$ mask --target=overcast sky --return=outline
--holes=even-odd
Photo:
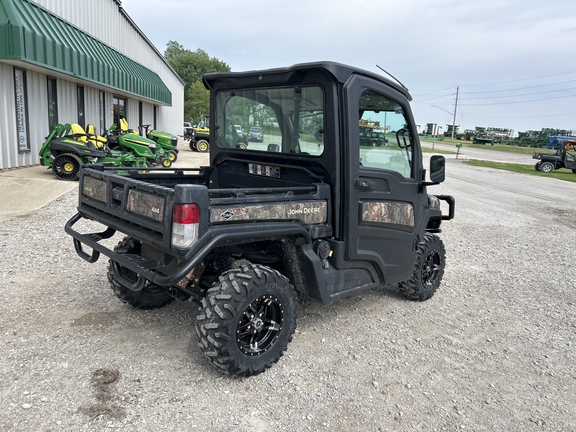
[[[168,41],[173,40],[193,51],[199,48],[225,62],[235,71],[288,66],[297,63],[321,60],[337,61],[381,74],[376,65],[381,66],[405,84],[413,95],[412,107],[417,123],[423,128],[426,123],[452,124],[456,90],[460,86],[455,122],[463,129],[472,129],[476,126],[508,128],[516,131],[539,130],[546,127],[576,130],[576,0],[328,0],[220,0],[202,1],[178,0],[123,0],[121,5],[162,54]]]

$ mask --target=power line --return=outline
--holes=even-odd
[[[479,115],[467,114],[468,117],[491,118],[504,119],[523,119],[538,118],[557,117],[568,116],[572,116],[575,114],[573,113],[565,113],[563,114],[539,115],[533,116],[513,116],[515,117],[508,116],[504,117],[500,116],[485,116]]]
[[[505,81],[489,83],[475,84],[466,84],[460,85],[464,87],[490,85],[503,84],[517,82],[525,81],[550,77],[571,74],[576,73],[576,71],[568,71],[570,72],[566,72],[548,75],[536,77],[520,79]]]
[[[463,106],[485,106],[498,105],[511,104],[526,103],[540,101],[552,100],[556,99],[569,98],[576,97],[576,95],[569,95],[565,96],[561,96],[549,98],[531,100],[521,101],[503,102],[499,103],[479,104],[460,104]]]
[[[439,99],[448,96],[452,96],[455,94],[453,93],[449,93],[451,94],[447,94],[431,98],[418,100],[417,102],[423,102],[433,100]]]
[[[503,92],[510,91],[521,90],[535,88],[551,86],[569,83],[576,82],[576,80],[568,80],[570,81],[565,81],[556,83],[546,84],[533,86],[523,87],[508,89],[497,90],[475,91],[467,91],[461,93],[465,94],[489,93],[491,93]]]
[[[527,96],[531,95],[542,94],[547,94],[557,92],[563,92],[567,91],[576,90],[576,88],[568,88],[570,89],[565,89],[551,90],[543,92],[538,92],[528,93],[513,95],[491,96],[483,97],[464,97],[465,100],[474,100],[481,99],[479,100],[494,99],[507,98]]]

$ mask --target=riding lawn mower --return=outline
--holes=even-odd
[[[78,180],[80,168],[84,164],[99,164],[116,167],[147,167],[149,159],[154,159],[154,155],[148,147],[132,143],[125,143],[123,149],[114,151],[110,149],[105,138],[87,133],[79,124],[58,124],[47,137],[40,150],[40,164],[52,169],[55,176],[61,180]],[[94,130],[92,126],[88,124],[88,130]]]

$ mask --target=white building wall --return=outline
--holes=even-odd
[[[63,124],[70,123],[76,123],[78,119],[76,85],[78,84],[62,79],[58,79],[57,82],[58,106],[58,121]]]
[[[16,121],[14,97],[13,66],[5,63],[0,63],[0,110],[2,114],[0,114],[0,167],[17,167],[18,153]]]
[[[27,95],[27,111],[29,151],[21,152],[19,150],[16,122],[16,109],[14,83],[14,66],[6,63],[0,63],[0,98],[1,102],[0,121],[0,169],[34,165],[39,163],[38,153],[46,135],[48,126],[46,86],[46,76],[40,73],[29,70],[26,71]]]
[[[182,134],[184,102],[183,84],[177,75],[166,63],[161,55],[120,11],[117,0],[33,0],[37,3],[118,50],[127,56],[157,73],[172,93],[172,107],[157,106],[156,126],[154,123],[154,103],[143,99],[142,124],[152,124],[156,129],[176,134]],[[48,129],[47,74],[54,76],[53,72],[22,63],[20,65],[27,73],[27,94],[30,152],[18,153],[15,106],[13,65],[0,61],[0,169],[19,167],[39,164],[39,151],[44,139],[50,133]],[[99,133],[100,116],[99,107],[99,89],[81,81],[71,81],[65,75],[57,74],[58,119],[60,123],[75,123],[78,119],[76,86],[78,82],[84,85],[85,111],[85,123],[94,125]],[[106,128],[112,123],[112,99],[114,95],[127,98],[128,115],[127,120],[132,128],[137,129],[139,121],[139,100],[129,95],[103,88],[105,92]]]

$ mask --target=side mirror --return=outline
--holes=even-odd
[[[277,144],[268,144],[267,149],[268,152],[280,152],[280,146]]]
[[[436,183],[442,183],[445,179],[445,160],[444,156],[436,155],[432,155],[430,161],[430,178],[431,182]]]

